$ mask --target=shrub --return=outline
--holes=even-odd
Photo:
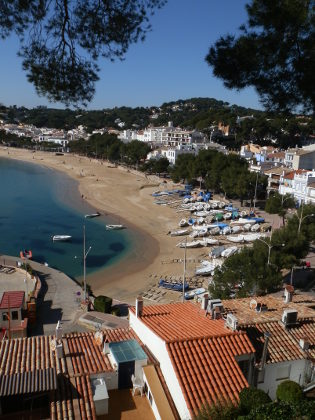
[[[97,296],[94,301],[94,307],[95,311],[98,311],[104,313],[109,313],[111,312],[112,300],[111,298],[106,296],[100,295],[101,296]]]
[[[271,402],[271,398],[262,390],[254,388],[243,388],[239,395],[240,401],[240,407],[241,411],[243,414],[247,414],[254,408],[256,408],[263,404],[266,404]]]
[[[120,311],[119,307],[115,307],[111,310],[111,314],[116,316],[120,316]]]
[[[210,405],[207,403],[200,408],[199,413],[195,416],[194,420],[233,420],[238,418],[239,413],[239,409],[232,404],[233,403],[227,404],[229,403],[221,404],[219,403],[215,405]]]
[[[300,386],[300,385],[293,381],[287,380],[279,384],[276,394],[278,400],[281,401],[290,402],[295,403],[301,401],[304,397],[302,390]]]
[[[314,419],[315,405],[315,401],[310,401],[304,400],[297,403],[290,403],[282,401],[278,402],[273,402],[268,404],[262,405],[253,410],[247,415],[242,418],[242,420],[292,420],[290,419],[298,420],[296,419],[310,420]],[[240,416],[237,420],[241,420]]]

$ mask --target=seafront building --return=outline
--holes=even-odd
[[[307,389],[315,378],[314,362],[315,334],[315,298],[294,294],[294,289],[289,285],[284,291],[284,297],[268,296],[256,299],[210,300],[205,296],[199,304],[190,302],[148,306],[143,304],[142,298],[137,298],[135,307],[129,309],[129,328],[100,330],[95,333],[77,333],[63,334],[62,326],[58,324],[54,335],[18,339],[2,340],[0,346],[0,409],[2,415],[19,416],[32,410],[33,415],[54,419],[113,418],[131,407],[137,407],[139,418],[154,419],[193,419],[203,404],[229,403],[238,404],[240,390],[250,385],[263,389],[274,399],[277,386],[284,380],[289,378]]]

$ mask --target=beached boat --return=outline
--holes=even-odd
[[[192,299],[196,296],[197,296],[206,292],[205,288],[197,288],[199,289],[195,289],[185,293],[185,295],[184,295],[186,300]]]
[[[220,232],[220,227],[217,226],[210,229],[210,234],[213,235],[218,235]]]
[[[171,237],[172,236],[181,236],[185,235],[190,231],[187,229],[182,229],[180,230],[172,231],[169,233]]]
[[[200,242],[202,246],[209,246],[219,244],[219,241],[217,239],[209,238],[203,238],[203,239],[198,242]]]
[[[248,233],[250,234],[243,235],[245,243],[246,242],[252,242],[262,237],[266,237],[265,236],[264,234],[256,233]]]
[[[23,259],[31,259],[32,257],[32,251],[30,250],[22,250],[24,251],[20,251],[20,258]]]
[[[227,248],[221,253],[221,255],[222,257],[227,258],[231,256],[237,252],[238,248],[235,246]]]
[[[257,224],[254,224],[251,228],[251,232],[256,232],[260,231],[260,226],[257,222]]]
[[[100,213],[98,212],[95,213],[87,214],[83,217],[87,218],[91,218],[98,217],[100,216]]]
[[[179,223],[179,226],[182,227],[189,225],[188,224],[186,219],[181,219]]]
[[[231,229],[231,233],[235,233],[233,234],[241,232],[243,230],[241,226],[233,226]]]
[[[224,227],[222,230],[222,234],[225,235],[229,235],[231,232],[231,228],[228,226]]]
[[[239,235],[235,236],[227,236],[226,239],[231,242],[238,243],[243,243],[244,241],[244,235]]]
[[[181,248],[196,248],[201,246],[200,241],[193,241],[191,242],[180,242],[180,243],[176,245]]]
[[[179,282],[173,282],[167,281],[163,279],[160,279],[159,283],[159,287],[161,287],[172,290],[181,291],[183,290],[183,283]],[[184,285],[184,290],[186,290],[190,287],[189,286],[186,282]]]
[[[209,254],[209,256],[213,258],[217,258],[221,256],[222,252],[225,250],[225,246],[218,246],[220,247],[213,248]]]
[[[250,231],[252,226],[252,224],[248,223],[244,225],[244,231]]]
[[[191,217],[188,221],[188,225],[192,226],[192,225],[196,224],[196,219],[192,218]]]
[[[247,218],[239,218],[238,220],[232,221],[231,220],[231,225],[243,225],[251,223],[249,224],[255,224],[256,222],[256,220]]]
[[[124,229],[124,226],[121,224],[107,224],[106,226],[106,230],[119,230]]]
[[[53,241],[70,241],[72,237],[73,236],[67,235],[54,235],[52,238]]]
[[[223,219],[228,220],[232,218],[232,213],[230,212],[228,212],[223,215]]]

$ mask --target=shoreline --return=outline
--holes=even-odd
[[[115,222],[120,221],[131,230],[132,249],[123,259],[88,276],[87,280],[95,294],[104,294],[129,303],[133,303],[136,296],[152,284],[152,279],[159,275],[169,274],[167,267],[163,266],[163,260],[176,253],[174,241],[165,234],[175,225],[172,221],[174,214],[172,209],[155,205],[151,195],[153,191],[157,189],[161,181],[120,167],[114,168],[108,164],[109,163],[70,154],[58,156],[50,152],[34,152],[23,149],[5,148],[1,147],[0,152],[1,157],[20,160],[41,165],[65,174],[76,181],[77,187],[82,198],[90,207],[104,214]]]

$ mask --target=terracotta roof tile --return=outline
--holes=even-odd
[[[226,327],[223,319],[212,321],[201,307],[189,302],[144,307],[140,319],[145,325],[166,342],[167,349],[184,397],[192,416],[196,414],[201,405],[206,402],[213,404],[219,400],[237,402],[240,390],[248,385],[236,361],[236,356],[253,354],[255,350],[244,332],[232,331]],[[130,311],[135,312],[133,307]]]
[[[3,293],[2,298],[0,304],[0,309],[7,309],[10,304],[10,308],[21,308],[23,304],[25,293],[24,291],[8,291]]]

